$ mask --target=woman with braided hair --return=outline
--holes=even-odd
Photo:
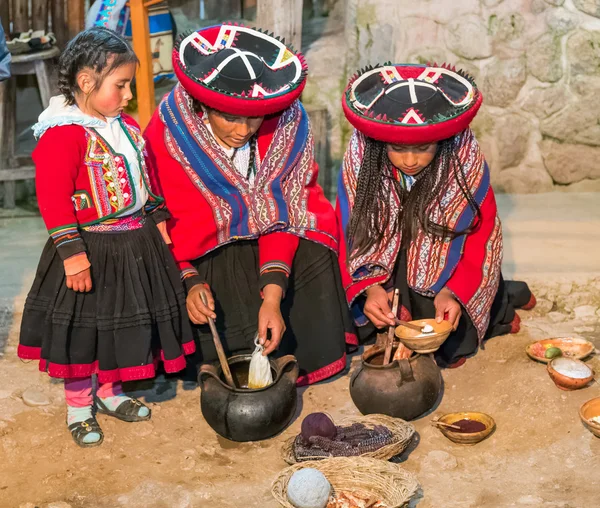
[[[298,384],[316,383],[345,369],[345,340],[356,341],[342,288],[337,258],[338,236],[335,212],[317,183],[318,168],[314,160],[312,135],[307,114],[298,99],[307,79],[303,56],[290,50],[281,40],[255,29],[225,23],[182,35],[174,46],[173,64],[180,83],[162,101],[145,133],[149,148],[152,173],[173,217],[167,223],[173,252],[187,290],[187,309],[200,343],[198,362],[213,362],[217,356],[207,321],[214,318],[228,354],[252,352],[256,336],[266,355],[296,355],[301,371]]]
[[[76,443],[83,447],[100,445],[104,437],[95,417],[96,411],[129,422],[149,420],[150,408],[123,393],[121,382],[154,377],[156,365],[161,359],[167,372],[178,372],[186,366],[184,354],[194,353],[195,346],[185,307],[185,296],[178,270],[170,253],[164,221],[169,217],[162,198],[155,194],[146,171],[144,142],[135,120],[122,113],[132,96],[130,86],[139,60],[122,36],[104,28],[92,28],[79,34],[68,44],[59,61],[59,96],[53,97],[34,128],[38,143],[33,155],[36,168],[36,185],[39,208],[50,235],[42,254],[35,279],[25,304],[18,350],[19,358],[40,360],[39,367],[53,377],[64,378],[68,427]],[[92,374],[97,376],[97,391],[92,394]]]
[[[482,96],[471,77],[447,66],[387,65],[367,69],[352,78],[343,96],[342,103],[345,114],[355,129],[345,154],[339,183],[337,209],[339,222],[345,241],[340,254],[343,282],[361,338],[366,341],[378,329],[395,325],[397,318],[404,320],[431,318],[450,321],[454,330],[436,354],[438,365],[454,367],[462,365],[466,357],[474,353],[483,339],[519,330],[519,318],[514,308],[533,308],[535,299],[524,282],[504,282],[501,275],[502,233],[487,165],[469,125],[481,105]],[[401,303],[397,317],[390,308],[390,294],[394,287],[400,289]]]

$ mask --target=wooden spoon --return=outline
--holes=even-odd
[[[426,333],[423,331],[424,327],[425,326],[420,326],[398,319],[396,319],[396,323],[399,325],[418,331],[422,333]],[[436,332],[432,332],[430,333],[434,333]]]
[[[390,326],[388,330],[388,334],[384,356],[383,366],[389,364],[391,358],[391,354],[394,341],[394,337],[395,327]],[[398,311],[399,299],[399,289],[395,289],[394,294],[392,308],[392,312],[395,317]]]
[[[233,388],[235,388],[235,386],[226,356],[221,342],[213,319],[208,316],[208,321],[209,325],[213,338],[214,343],[222,370],[228,384]],[[201,298],[204,304],[204,305],[208,307],[208,303],[207,298],[204,292],[200,292]]]
[[[458,426],[438,421],[433,421],[432,420],[431,425],[436,426],[440,426],[454,430],[460,430],[462,429]]]

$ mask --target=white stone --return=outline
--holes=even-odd
[[[50,404],[50,400],[46,394],[45,394],[36,387],[29,387],[23,392],[22,397],[24,403],[29,406],[34,407],[41,406],[45,406]]]
[[[423,461],[423,467],[431,471],[442,470],[451,470],[455,469],[458,465],[456,457],[452,455],[447,452],[440,450],[435,450],[430,452],[429,452]]]
[[[563,322],[567,320],[569,316],[560,312],[552,311],[554,312],[549,312],[547,315],[548,319],[554,323],[558,323]]]
[[[576,319],[583,319],[593,317],[595,317],[598,307],[591,305],[583,305],[577,307],[573,309]]]

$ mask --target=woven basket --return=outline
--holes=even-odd
[[[368,452],[360,456],[384,460],[388,460],[397,455],[401,454],[407,447],[411,440],[415,430],[413,425],[401,419],[391,417],[384,415],[374,414],[372,415],[351,417],[340,421],[335,425],[342,426],[348,426],[354,423],[360,423],[371,429],[376,425],[382,425],[386,427],[391,431],[394,438],[394,442],[384,446],[373,452]],[[289,464],[296,464],[298,461],[295,456],[293,447],[296,435],[286,440],[282,448],[282,455],[284,460]],[[309,460],[324,460],[323,457],[304,458],[299,462],[305,462]]]
[[[318,461],[309,461],[293,465],[280,472],[278,476],[273,483],[271,492],[275,499],[283,506],[287,508],[295,508],[287,499],[287,485],[294,472],[304,468],[314,468],[322,472],[331,484],[334,495],[342,491],[352,492],[369,497],[373,496],[387,504],[388,508],[399,508],[407,505],[410,500],[417,492],[419,485],[414,475],[405,470],[398,465],[390,462],[364,457],[337,457]]]

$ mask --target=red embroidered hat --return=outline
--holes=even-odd
[[[306,83],[307,66],[302,55],[286,45],[283,40],[259,30],[238,25],[225,23],[181,35],[175,43],[173,53],[173,66],[178,79],[188,93],[207,106],[233,115],[250,116],[263,116],[281,111],[289,107],[300,95]]]
[[[483,96],[470,76],[463,72],[447,65],[436,66],[409,64],[395,64],[388,63],[374,68],[370,67],[359,72],[351,79],[343,95],[342,104],[346,117],[355,128],[367,136],[384,142],[402,144],[419,144],[436,142],[453,136],[467,128],[475,116],[482,102]]]

